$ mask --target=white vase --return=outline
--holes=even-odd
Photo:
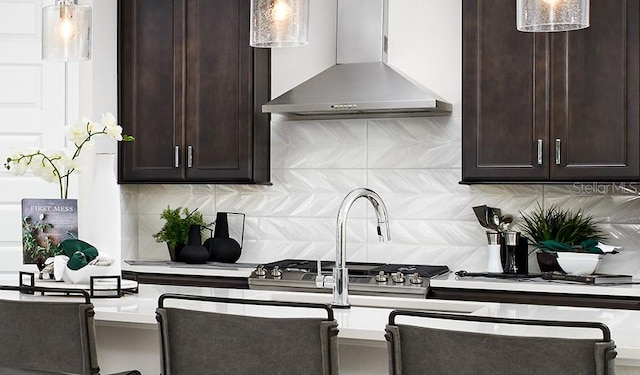
[[[488,273],[503,273],[503,267],[501,261],[500,249],[501,245],[497,244],[491,244],[487,245],[488,249],[488,253],[487,270]]]

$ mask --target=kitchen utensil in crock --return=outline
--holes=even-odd
[[[477,206],[473,207],[473,210],[479,222],[482,227],[488,229],[490,228],[487,221],[487,208],[486,204],[481,206]]]
[[[501,221],[501,212],[500,208],[488,207],[488,212],[489,218],[488,223],[491,229],[495,230],[496,231],[501,231],[500,223]]]
[[[210,253],[209,260],[218,262],[229,263],[233,263],[237,261],[241,254],[241,245],[234,239],[229,237],[228,216],[229,212],[218,212],[217,214],[214,235],[213,237],[205,241],[205,245],[210,249]],[[244,232],[244,216],[243,213],[243,227],[242,232]]]
[[[201,225],[190,225],[189,230],[188,244],[181,250],[180,255],[180,259],[185,262],[191,264],[198,264],[205,263],[209,258],[209,249],[202,245],[201,236]]]
[[[501,230],[500,226],[501,210],[498,208],[489,207],[484,205],[473,207],[474,212],[480,224],[483,228],[488,229],[495,231],[499,231]]]
[[[500,225],[501,231],[510,231],[513,224],[513,216],[510,214],[506,214],[500,218]]]

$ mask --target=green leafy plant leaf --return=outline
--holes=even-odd
[[[158,233],[153,234],[153,238],[158,242],[166,242],[175,247],[178,243],[186,244],[188,240],[189,227],[192,225],[199,225],[202,227],[209,227],[214,223],[205,223],[202,213],[195,209],[191,211],[187,208],[177,207],[176,209],[172,209],[168,206],[161,214],[161,218],[165,220],[165,223]]]
[[[534,245],[544,250],[543,246],[539,243],[543,241],[555,241],[572,246],[578,246],[584,241],[591,239],[602,243],[606,238],[605,233],[598,227],[598,223],[594,221],[592,217],[583,214],[582,210],[575,211],[563,210],[554,205],[544,210],[539,203],[537,209],[528,214],[520,212],[523,222],[520,226],[527,237],[531,240]]]

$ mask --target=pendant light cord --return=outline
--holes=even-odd
[[[68,122],[68,97],[69,93],[68,72],[68,61],[65,60],[64,63],[64,124],[62,125],[66,126],[69,125]]]

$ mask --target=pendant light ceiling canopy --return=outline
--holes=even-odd
[[[527,32],[556,32],[577,30],[589,27],[589,0],[517,0],[517,30]]]
[[[289,47],[304,46],[308,44],[308,26],[309,22],[308,18],[309,0],[251,0],[250,46],[255,47],[269,48],[278,47]]]
[[[85,6],[77,5],[77,0],[56,0],[55,5],[43,7],[42,42],[42,58],[46,60],[72,61],[83,60],[89,60],[91,57],[91,48],[92,38],[91,34],[92,22],[92,16],[91,7]]]

